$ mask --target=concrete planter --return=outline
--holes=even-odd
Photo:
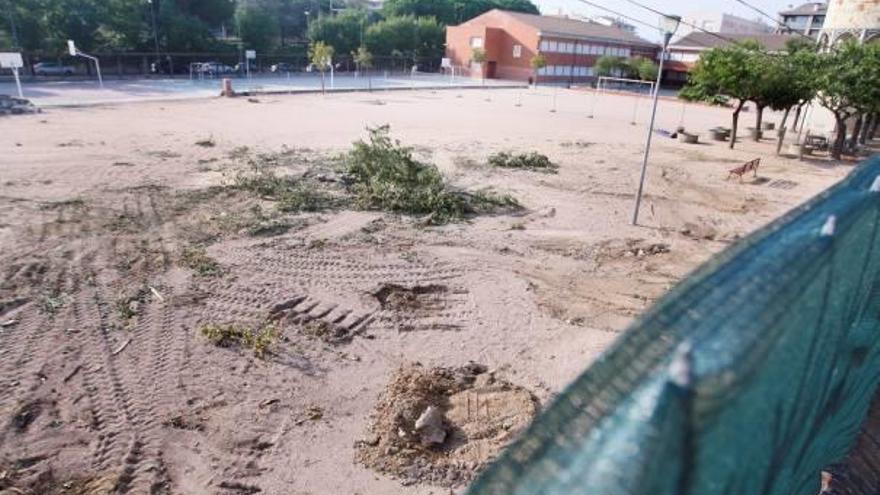
[[[774,130],[775,128],[775,123],[773,122],[763,122],[762,125],[762,130]]]
[[[699,135],[695,134],[692,134],[684,132],[679,132],[678,137],[679,141],[688,144],[698,144]]]
[[[727,140],[730,135],[730,130],[723,128],[715,128],[709,130],[711,139],[714,141],[718,141],[722,142]]]

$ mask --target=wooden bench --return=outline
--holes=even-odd
[[[744,175],[750,172],[753,172],[755,177],[757,177],[757,171],[760,164],[760,158],[758,158],[742,165],[729,171],[728,180],[734,176],[738,176],[742,182]]]

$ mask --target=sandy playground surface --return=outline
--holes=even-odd
[[[587,119],[592,103],[585,93],[559,91],[557,113],[550,113],[550,89],[522,97],[514,90],[292,96],[127,105],[58,110],[0,120],[0,489],[13,486],[27,493],[298,494],[457,494],[468,480],[646,307],[710,256],[842,178],[851,166],[774,157],[772,142],[742,142],[734,152],[721,143],[687,145],[658,136],[650,169],[641,227],[629,225],[644,136],[644,125],[631,126],[632,97],[606,96],[598,102],[595,119]],[[526,207],[523,212],[486,216],[440,227],[423,227],[418,219],[374,211],[329,211],[299,214],[278,214],[272,200],[229,188],[231,178],[259,153],[280,173],[337,181],[328,159],[365,136],[365,126],[385,124],[422,159],[436,163],[454,186],[512,194]],[[214,346],[201,330],[211,328],[266,328],[275,343],[262,358],[242,346]],[[561,166],[556,174],[490,168],[486,157],[499,150],[541,151]],[[727,110],[689,105],[685,125],[698,132],[729,122]],[[725,181],[728,169],[759,156],[764,158],[757,179]],[[680,121],[681,104],[667,101],[661,104],[659,127],[671,129]],[[637,119],[648,117],[645,102]]]

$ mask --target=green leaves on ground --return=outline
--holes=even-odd
[[[516,200],[508,196],[500,196],[485,192],[471,193],[455,190],[448,186],[435,165],[421,162],[414,158],[412,148],[406,147],[390,137],[390,126],[368,129],[369,135],[368,141],[357,141],[346,159],[346,168],[352,182],[351,189],[355,194],[358,205],[368,209],[376,209],[416,215],[429,215],[429,223],[439,224],[459,220],[470,214],[515,209],[521,207]]]
[[[556,173],[558,169],[557,165],[551,162],[547,156],[537,152],[521,153],[516,153],[503,151],[494,154],[489,157],[488,163],[494,167],[529,170],[539,171],[551,173]]]
[[[211,343],[219,347],[227,348],[241,346],[252,350],[257,358],[262,358],[271,351],[281,337],[281,331],[273,324],[265,324],[258,328],[252,328],[231,324],[227,325],[209,324],[201,327],[200,332]]]

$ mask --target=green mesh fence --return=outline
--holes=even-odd
[[[874,157],[838,185],[720,255],[697,271],[645,314],[603,356],[581,375],[471,487],[468,494],[713,495],[813,495],[819,492],[821,469],[845,457],[859,430],[880,375],[880,249],[877,232],[880,215],[880,157]]]

